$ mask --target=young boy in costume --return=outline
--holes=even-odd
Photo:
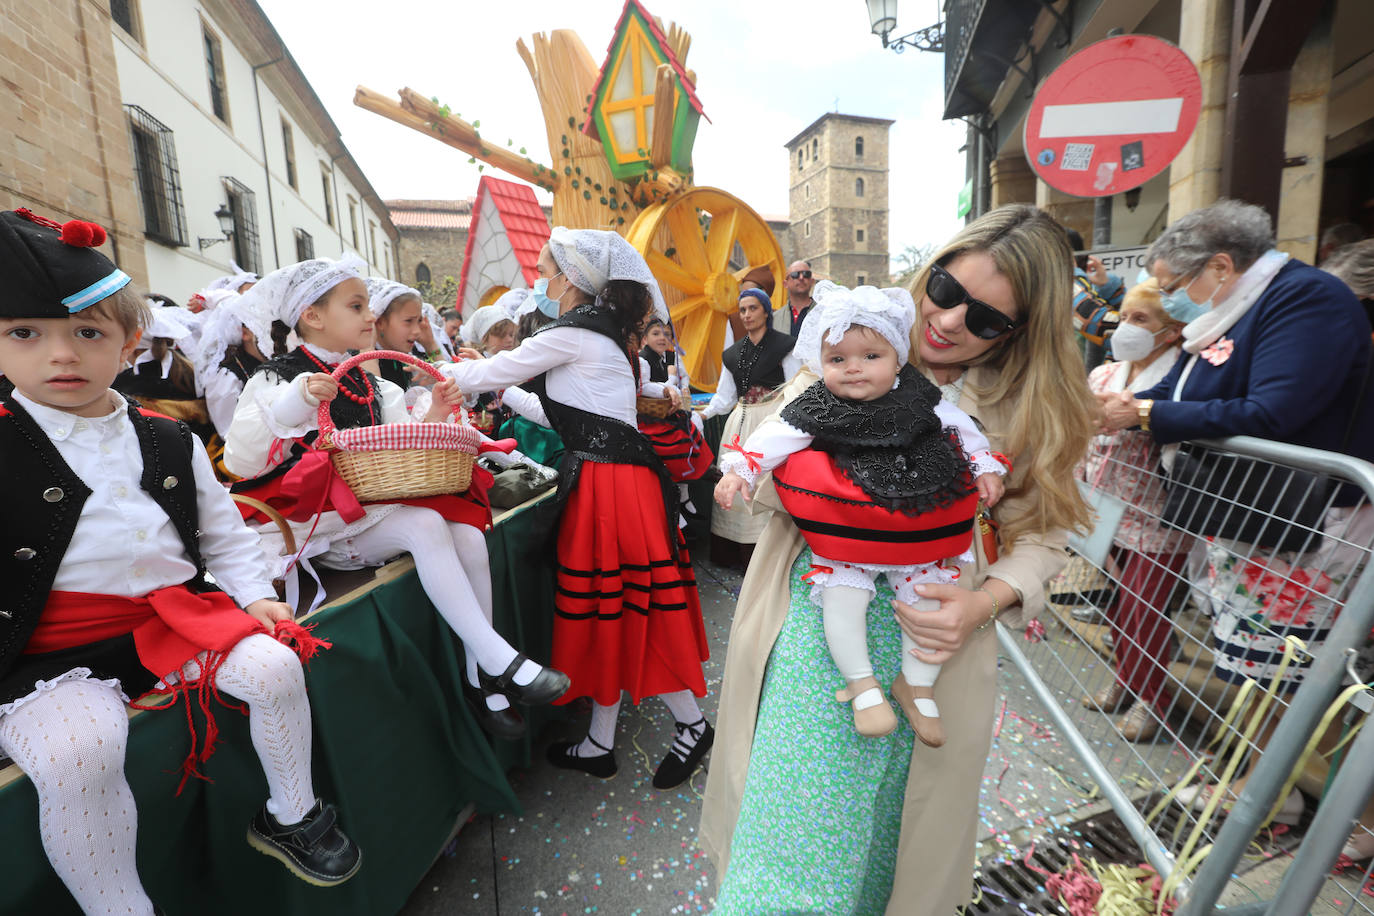
[[[311,776],[311,721],[301,664],[292,650],[272,636],[318,647],[291,619],[291,608],[277,601],[258,542],[215,477],[205,450],[183,425],[134,407],[108,387],[128,359],[150,317],[141,296],[129,289],[130,278],[94,248],[106,238],[101,227],[73,220],[62,226],[23,210],[0,213],[0,267],[9,283],[0,303],[0,370],[6,378],[0,410],[0,473],[12,484],[0,516],[0,562],[11,598],[0,611],[0,751],[12,758],[36,786],[42,842],[54,869],[85,913],[157,913],[141,885],[135,862],[136,811],[123,768],[129,728],[125,704],[157,688],[189,703],[196,697],[211,723],[199,750],[194,735],[182,782],[209,756],[215,731],[210,699],[223,694],[247,704],[251,739],[264,768],[270,798],[248,826],[247,841],[309,883],[332,886],[350,878],[361,864],[358,847],[337,827],[335,808],[315,798]]]

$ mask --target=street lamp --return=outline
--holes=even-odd
[[[888,36],[896,29],[897,0],[865,0],[871,25],[871,32],[880,37],[884,46],[900,54],[908,46],[924,51],[943,52],[943,23],[939,22],[895,39]]]
[[[212,246],[228,240],[233,236],[235,226],[234,213],[222,202],[214,214],[221,230],[222,236],[218,238],[212,238],[198,237],[199,248],[203,251]]]

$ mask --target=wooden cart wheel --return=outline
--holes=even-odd
[[[680,343],[686,353],[686,365],[693,387],[714,392],[719,377],[725,329],[729,316],[737,312],[740,280],[752,270],[763,266],[772,272],[777,292],[783,291],[783,255],[777,239],[762,217],[741,200],[719,189],[698,186],[647,208],[638,215],[625,237],[644,255],[665,296]]]

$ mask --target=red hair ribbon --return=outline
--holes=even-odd
[[[760,459],[764,457],[762,452],[754,452],[745,450],[743,446],[740,442],[740,438],[737,433],[731,442],[724,445],[724,449],[735,451],[744,456],[750,470],[756,473],[762,470]]]

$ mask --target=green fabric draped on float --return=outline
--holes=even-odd
[[[462,648],[424,594],[408,558],[384,568],[377,578],[312,615],[316,634],[334,643],[313,660],[306,674],[314,720],[314,770],[317,792],[338,805],[343,826],[364,851],[361,871],[339,888],[319,889],[296,880],[276,861],[253,851],[244,840],[247,823],[266,798],[266,784],[249,740],[247,718],[226,707],[216,710],[222,736],[204,771],[214,785],[191,779],[180,797],[174,795],[189,742],[184,707],[136,715],[131,724],[126,770],[138,807],[138,863],[149,895],[171,914],[322,913],[370,916],[399,910],[440,852],[469,802],[480,812],[519,810],[505,773],[510,766],[528,765],[531,742],[543,723],[560,713],[547,709],[526,710],[531,735],[521,742],[490,742],[469,713],[460,693],[464,668]],[[553,572],[547,543],[549,519],[536,499],[505,514],[488,534],[497,629],[513,644],[540,662],[549,659],[552,625]],[[0,785],[0,818],[7,848],[0,860],[0,913],[80,914],[49,864],[39,839],[36,793],[21,775]]]

